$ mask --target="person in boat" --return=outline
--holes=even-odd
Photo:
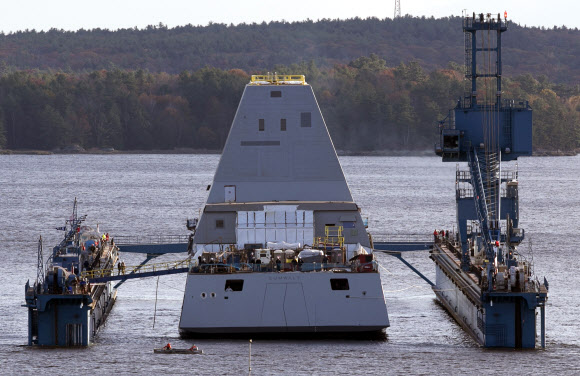
[[[168,343],[162,348],[165,350],[172,350],[172,347],[170,343]]]
[[[189,351],[194,351],[198,350],[197,346],[195,344],[193,345],[189,348]]]

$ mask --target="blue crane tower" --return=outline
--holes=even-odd
[[[439,122],[439,143],[436,147],[436,152],[444,162],[468,162],[468,171],[456,171],[456,202],[458,233],[462,253],[461,269],[468,272],[471,267],[470,254],[474,243],[485,252],[486,259],[485,274],[488,286],[488,292],[492,290],[494,260],[509,267],[517,264],[513,256],[514,247],[523,240],[524,232],[517,228],[519,219],[517,171],[502,171],[501,161],[515,161],[520,156],[532,155],[532,110],[526,101],[507,100],[502,98],[502,65],[501,36],[508,28],[507,13],[502,17],[474,13],[472,17],[463,18],[463,27],[465,42],[465,76],[469,91],[443,121]],[[502,220],[505,227],[502,231]]]

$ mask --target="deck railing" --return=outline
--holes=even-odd
[[[189,239],[189,235],[130,235],[128,236],[115,236],[114,239],[116,245],[133,245],[156,244],[187,244]]]

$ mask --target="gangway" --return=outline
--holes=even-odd
[[[433,235],[425,234],[376,234],[374,238],[378,240],[373,241],[373,250],[376,252],[382,252],[386,254],[397,258],[406,266],[424,280],[431,286],[435,284],[411,264],[403,258],[402,253],[408,251],[424,251],[431,250],[434,244],[434,239]]]
[[[83,271],[81,274],[81,278],[86,278],[91,283],[99,283],[116,280],[123,281],[129,279],[141,278],[180,273],[187,273],[190,267],[190,260],[188,257],[187,259],[178,261],[149,264],[143,264],[132,267],[127,267],[125,270],[112,268],[110,269],[99,269],[88,271]]]
[[[151,264],[146,263],[160,254],[186,252],[190,236],[186,235],[169,235],[141,236],[119,236],[115,238],[115,242],[122,252],[144,253],[148,255],[146,260],[138,266],[130,267],[128,272],[122,273],[115,269],[104,269],[92,271],[84,271],[81,276],[88,279],[91,283],[97,283],[115,280],[121,281],[115,287],[119,287],[125,280],[188,272],[190,265],[190,259],[175,262]],[[430,250],[433,246],[434,242],[432,234],[377,234],[373,243],[373,249],[397,258],[429,284],[434,284],[407,261],[403,259],[401,252],[410,251],[423,251]],[[328,232],[332,229],[326,229],[325,239],[331,237],[342,238],[341,227],[336,234]]]
[[[136,253],[158,254],[173,253],[183,253],[187,252],[190,235],[137,235],[133,236],[118,236],[114,238],[115,243],[119,248],[121,252]]]
[[[434,241],[433,235],[427,234],[416,234],[418,233],[410,234],[382,234],[373,234],[373,249],[383,251],[390,251],[399,252],[410,251],[429,250],[433,247]]]

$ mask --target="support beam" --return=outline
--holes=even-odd
[[[418,270],[414,267],[408,262],[404,259],[402,257],[401,252],[384,251],[380,251],[378,252],[383,252],[386,254],[396,257],[420,277],[425,281],[432,287],[436,285],[433,283],[424,275]]]

